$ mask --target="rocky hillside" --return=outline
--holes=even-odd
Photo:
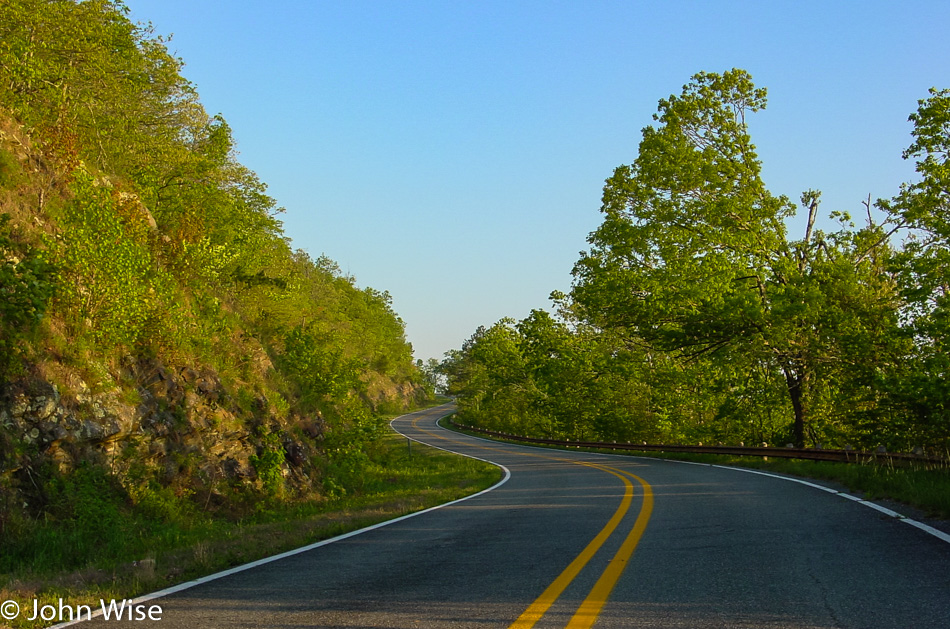
[[[346,492],[382,429],[381,414],[410,408],[428,395],[388,293],[358,286],[331,261],[294,250],[278,219],[281,210],[254,174],[237,161],[230,129],[222,117],[208,115],[161,38],[130,22],[120,1],[16,0],[0,4],[0,296],[0,551],[43,522],[65,521],[80,508],[63,490],[93,467],[124,510],[134,510],[161,500],[238,516],[261,500],[312,498]]]

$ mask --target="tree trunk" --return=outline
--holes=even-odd
[[[793,429],[794,445],[799,448],[804,448],[804,427],[806,415],[805,405],[803,399],[803,386],[805,378],[805,373],[803,368],[797,370],[790,366],[785,366],[783,369],[794,413],[794,424]]]

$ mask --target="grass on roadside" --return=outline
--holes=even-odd
[[[384,437],[364,472],[360,492],[331,501],[313,501],[282,504],[275,501],[258,510],[254,516],[238,522],[203,518],[186,525],[173,521],[162,527],[144,527],[129,548],[149,549],[114,560],[116,550],[104,548],[104,556],[76,569],[62,570],[24,560],[0,577],[0,601],[17,601],[23,613],[8,625],[14,629],[48,626],[51,622],[28,622],[24,618],[32,613],[33,603],[58,605],[59,598],[72,607],[83,604],[99,609],[99,600],[125,599],[180,583],[469,495],[496,483],[502,477],[498,467],[414,443],[410,451],[404,438],[393,434]],[[69,534],[68,527],[37,522],[37,535],[51,545],[60,545]],[[61,550],[55,548],[49,555],[56,556]]]
[[[870,463],[845,463],[761,457],[746,457],[681,453],[653,453],[639,452],[630,455],[697,462],[755,469],[798,477],[835,482],[869,500],[892,500],[919,510],[930,518],[950,520],[950,468],[923,465],[900,467]]]
[[[950,469],[931,466],[917,466],[897,467],[870,463],[854,464],[790,459],[773,459],[765,460],[749,457],[722,457],[727,460],[722,464],[770,471],[795,476],[837,482],[871,500],[892,500],[920,510],[928,517],[950,520]]]

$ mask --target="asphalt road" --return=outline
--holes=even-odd
[[[267,564],[225,576],[143,604],[162,607],[162,620],[121,622],[95,619],[82,627],[155,626],[160,629],[209,627],[336,628],[598,627],[729,628],[950,628],[950,544],[843,497],[788,481],[726,469],[641,458],[562,452],[489,442],[444,431],[434,424],[445,408],[411,414],[394,421],[394,428],[414,439],[501,464],[511,472],[508,481],[483,494]]]

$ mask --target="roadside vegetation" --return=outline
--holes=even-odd
[[[16,555],[4,555],[0,567],[0,600],[17,600],[23,610],[30,608],[34,599],[54,606],[60,597],[71,605],[90,604],[97,610],[99,599],[127,599],[328,538],[476,493],[501,479],[498,467],[415,443],[409,449],[403,437],[390,433],[375,444],[370,455],[371,463],[361,471],[358,486],[349,494],[330,499],[289,501],[274,499],[257,503],[254,512],[240,517],[213,516],[180,502],[172,514],[156,505],[153,512],[132,509],[115,498],[120,493],[108,475],[92,468],[76,477],[63,500],[75,514],[72,528],[38,525],[28,544],[17,549]],[[12,624],[13,628],[41,627],[49,623],[30,623],[21,618]]]
[[[388,292],[359,285],[332,260],[296,249],[281,225],[281,209],[258,176],[239,161],[231,128],[223,116],[205,111],[195,87],[180,74],[184,63],[148,25],[131,23],[122,0],[11,0],[0,2],[0,589],[12,595],[108,591],[120,598],[454,497],[488,482],[482,467],[433,455],[402,458],[386,427],[387,416],[413,410],[434,400],[433,373],[414,358]]]
[[[522,320],[506,319],[479,329],[439,365],[451,393],[457,395],[460,420],[472,426],[526,436],[585,441],[643,441],[654,444],[760,444],[916,452],[946,458],[950,453],[950,351],[950,89],[923,89],[916,111],[907,103],[913,128],[903,157],[916,163],[917,179],[906,183],[888,199],[855,199],[855,207],[822,209],[820,191],[806,189],[797,201],[768,191],[747,121],[765,109],[766,94],[744,70],[696,74],[680,93],[661,100],[652,125],[644,127],[634,162],[617,167],[605,182],[601,210],[603,222],[588,238],[590,246],[575,263],[570,293],[553,293],[554,313],[536,309]],[[893,472],[896,486],[905,482],[903,472]]]

